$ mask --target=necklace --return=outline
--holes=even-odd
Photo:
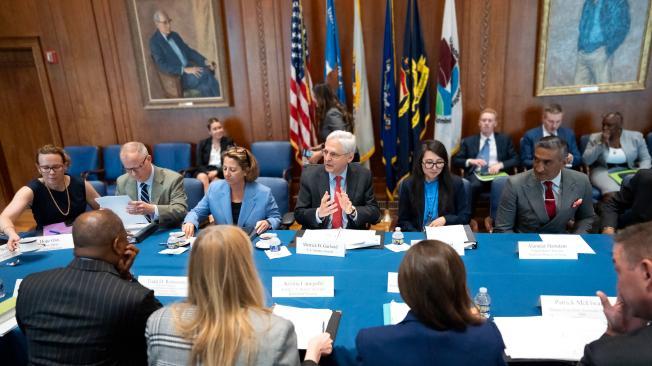
[[[68,206],[66,212],[63,212],[59,206],[52,193],[50,189],[45,182],[43,182],[54,204],[58,210],[63,216],[67,216],[68,215],[70,211],[71,203],[69,194],[68,187],[65,183],[65,179],[64,177],[64,182],[66,194],[67,196]]]

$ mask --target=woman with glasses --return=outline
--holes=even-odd
[[[251,242],[243,231],[231,226],[220,225],[203,230],[193,245],[188,266],[188,295],[186,300],[158,310],[149,317],[146,327],[147,352],[149,365],[248,365],[252,366],[299,365],[296,334],[292,323],[271,313],[264,303],[264,290],[253,261]],[[303,365],[317,365],[321,356],[332,353],[332,341],[328,333],[321,333],[310,340]]]
[[[466,282],[466,273],[464,263],[452,247],[440,241],[434,240],[426,240],[413,245],[406,253],[399,268],[398,281],[401,296],[411,309],[399,324],[363,329],[356,336],[356,344],[358,355],[358,366],[411,365],[501,366],[506,365],[504,358],[504,343],[501,335],[494,322],[483,319],[478,313],[470,297]]]
[[[81,213],[85,212],[87,204],[96,210],[100,207],[95,200],[99,196],[91,184],[78,177],[67,175],[66,171],[70,165],[70,158],[62,148],[51,145],[46,145],[38,149],[36,156],[36,167],[42,177],[32,180],[18,190],[9,204],[0,215],[0,229],[6,235],[9,249],[13,251],[17,248],[20,238],[15,228],[14,223],[26,208],[31,208],[37,227],[37,235],[41,232],[44,226],[61,223],[71,224]]]
[[[249,233],[255,233],[259,234],[269,229],[275,229],[279,226],[281,219],[277,204],[269,188],[255,181],[259,174],[258,164],[252,153],[243,147],[232,147],[224,153],[222,168],[224,179],[213,182],[200,202],[186,215],[182,229],[187,236],[193,236],[199,225],[208,215],[212,215],[216,224],[223,224],[236,225],[243,228]]]
[[[217,117],[213,117],[208,120],[207,126],[210,137],[203,140],[198,144],[196,154],[198,162],[198,168],[196,178],[201,181],[204,186],[204,191],[207,191],[210,183],[216,179],[223,179],[222,164],[222,154],[235,144],[233,140],[225,135],[225,130],[221,121]]]
[[[421,231],[427,226],[438,226],[462,224],[468,224],[470,219],[470,211],[462,179],[450,173],[449,168],[448,154],[444,145],[436,140],[424,140],[414,158],[411,176],[402,182],[399,194],[399,213],[398,224],[403,231]]]

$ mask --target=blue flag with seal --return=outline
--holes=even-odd
[[[399,75],[400,84],[399,89],[398,134],[399,143],[397,157],[397,168],[399,180],[405,178],[410,172],[414,152],[419,148],[421,139],[425,132],[430,116],[430,109],[429,70],[421,32],[418,5],[414,0],[408,0],[408,6],[405,27],[403,53]]]
[[[381,132],[383,155],[382,159],[385,166],[386,184],[387,195],[390,200],[394,200],[394,196],[397,182],[395,168],[397,149],[397,100],[394,61],[393,12],[393,8],[392,0],[386,0],[386,13],[384,37],[383,60],[381,74],[382,85],[381,90],[381,124],[380,128]]]
[[[326,23],[327,27],[326,32],[325,66],[324,71],[324,79],[328,80],[330,73],[336,70],[337,76],[337,92],[338,98],[343,105],[346,105],[346,97],[342,75],[342,66],[339,42],[339,35],[336,16],[335,8],[333,0],[327,0],[326,15]]]

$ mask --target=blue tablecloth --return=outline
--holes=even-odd
[[[262,250],[255,250],[255,261],[267,293],[268,301],[286,305],[305,307],[328,308],[342,311],[342,317],[331,362],[341,365],[352,365],[355,360],[355,336],[361,328],[383,325],[382,305],[392,300],[402,301],[399,294],[387,293],[387,272],[397,272],[404,253],[395,253],[385,249],[363,249],[347,252],[345,258],[302,255],[295,255],[295,248],[290,248],[292,256],[270,261]],[[611,259],[612,237],[604,235],[582,235],[595,251],[596,255],[580,254],[578,261],[546,260],[518,260],[517,241],[539,241],[537,234],[477,234],[478,249],[468,250],[463,258],[467,269],[468,287],[473,296],[481,286],[487,287],[492,300],[491,312],[493,316],[524,316],[539,315],[538,298],[540,294],[557,295],[594,295],[596,290],[602,290],[611,296],[616,296],[616,278]],[[165,247],[158,244],[167,240],[167,232],[157,232],[138,246],[141,250],[132,270],[135,275],[186,275],[189,251],[177,257],[157,254]],[[335,298],[270,298],[272,276],[335,276]],[[16,280],[34,272],[66,265],[73,258],[71,249],[23,255],[20,266],[8,267],[0,264],[0,277],[4,280],[7,293],[11,294]],[[294,237],[294,231],[276,231],[283,243],[288,244]],[[406,241],[423,238],[423,233],[405,233]],[[178,298],[162,297],[160,301],[166,304],[179,300]],[[390,235],[386,235],[385,241],[391,240]]]

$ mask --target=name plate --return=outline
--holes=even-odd
[[[296,238],[296,253],[299,254],[315,255],[345,257],[345,245],[340,241],[326,241],[306,240],[302,238]]]
[[[578,258],[576,246],[565,243],[535,242],[518,242],[519,255],[519,259],[548,259],[577,260]]]
[[[272,277],[272,297],[334,297],[334,276],[280,276],[278,277]]]
[[[396,272],[388,272],[388,279],[387,292],[390,293],[400,293],[399,289],[398,280],[398,273]]]
[[[542,311],[542,316],[547,317],[572,318],[577,318],[598,319],[606,322],[601,302],[598,296],[562,296],[540,295]],[[617,299],[616,297],[609,297],[610,303],[615,304]]]
[[[188,289],[188,279],[184,276],[139,276],[138,281],[144,286],[153,290],[156,296],[183,297],[187,297]]]

